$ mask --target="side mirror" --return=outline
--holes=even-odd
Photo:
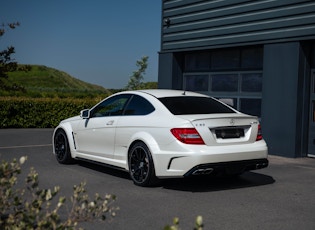
[[[86,119],[90,118],[90,110],[89,109],[85,109],[81,111],[80,112],[80,117],[84,119]]]

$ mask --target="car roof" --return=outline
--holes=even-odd
[[[140,92],[148,94],[153,96],[157,98],[170,97],[187,96],[195,96],[204,97],[208,97],[208,96],[201,94],[189,91],[181,90],[160,89],[147,89],[145,90],[137,90],[137,92]]]

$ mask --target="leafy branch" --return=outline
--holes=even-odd
[[[137,60],[136,65],[138,68],[139,69],[135,71],[134,70],[132,75],[130,78],[128,83],[126,87],[127,90],[134,90],[143,89],[144,83],[143,84],[144,75],[148,65],[148,56],[145,56],[140,59],[142,60]]]
[[[12,56],[15,52],[15,48],[12,46],[8,46],[7,49],[0,51],[0,89],[2,89],[8,91],[25,91],[24,87],[18,85],[14,83],[13,84],[7,81],[9,72],[13,72],[19,70],[28,71],[32,68],[28,65],[27,65],[19,67],[18,66],[17,62],[12,57]],[[4,35],[8,29],[14,29],[19,26],[20,26],[20,22],[12,22],[14,23],[1,24],[0,27],[0,37]]]
[[[16,159],[10,163],[3,160],[0,166],[0,229],[54,229],[77,229],[78,223],[99,220],[106,220],[108,216],[114,217],[118,209],[112,205],[116,198],[115,196],[111,195],[100,196],[99,194],[95,194],[94,200],[89,197],[85,188],[85,183],[73,186],[73,194],[70,200],[72,204],[67,218],[64,221],[60,216],[60,211],[66,204],[66,197],[59,197],[58,202],[54,201],[60,191],[60,187],[56,186],[52,189],[43,189],[39,188],[39,175],[32,167],[25,180],[25,188],[14,188],[18,182],[18,176],[21,172],[21,165],[26,161],[27,157],[21,157],[18,163]]]

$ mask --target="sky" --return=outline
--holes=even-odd
[[[78,79],[110,89],[118,89],[126,86],[133,72],[138,69],[135,62],[145,56],[149,57],[147,70],[144,78],[144,82],[157,81],[158,75],[158,53],[160,49],[161,19],[161,0],[155,0],[90,0],[7,0],[1,2],[0,13],[0,24],[15,22],[19,22],[20,26],[13,30],[8,30],[0,39],[0,50],[4,50],[9,46],[15,47],[14,59],[21,64],[30,64],[43,65],[63,71]]]

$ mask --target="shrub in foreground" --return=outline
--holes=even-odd
[[[164,227],[164,230],[179,230],[181,229],[179,225],[179,217],[178,219],[177,217],[173,219],[173,223],[172,225],[168,225]],[[195,221],[195,225],[193,229],[196,230],[203,230],[203,220],[202,216],[197,216]]]
[[[32,168],[26,178],[25,183],[25,187],[21,188],[17,188],[18,176],[21,172],[21,166],[27,158],[23,156],[18,163],[15,159],[11,162],[2,161],[0,168],[0,229],[13,229],[17,230],[28,229],[76,229],[79,222],[84,222],[96,220],[104,220],[109,216],[114,217],[117,209],[112,206],[116,196],[110,195],[101,196],[95,193],[95,197],[91,199],[87,194],[84,183],[73,187],[73,194],[70,199],[71,205],[67,206],[68,214],[67,218],[61,218],[60,214],[62,207],[66,206],[66,197],[60,197],[57,201],[56,198],[60,188],[57,186],[52,189],[43,189],[39,188],[39,184],[38,173]]]
[[[73,187],[73,194],[70,199],[71,204],[67,206],[65,197],[59,197],[58,201],[56,199],[60,189],[57,185],[52,189],[43,189],[39,188],[39,175],[32,167],[25,180],[25,186],[16,188],[18,184],[19,176],[21,173],[21,166],[25,161],[27,157],[21,157],[18,163],[16,159],[11,162],[2,161],[0,165],[0,229],[12,230],[35,229],[64,230],[62,229],[72,230],[77,229],[80,222],[88,222],[98,220],[104,221],[115,216],[118,209],[112,205],[115,200],[115,196],[111,195],[100,196],[97,192],[92,200],[88,195],[85,187],[85,183],[81,183]],[[165,226],[163,230],[180,230],[179,222],[179,218],[174,218],[172,225]],[[193,230],[203,230],[203,221],[201,216],[197,216]],[[61,216],[62,211],[68,210],[67,217]]]

